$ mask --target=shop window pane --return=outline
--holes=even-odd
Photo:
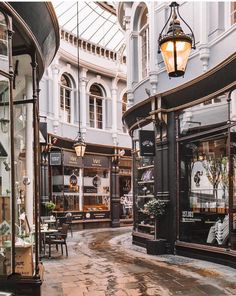
[[[226,95],[222,95],[211,100],[207,101],[202,104],[199,104],[193,107],[185,109],[179,116],[180,135],[184,136],[189,135],[204,131],[208,128],[215,128],[219,126],[227,123],[228,117],[228,108],[227,99]]]
[[[0,75],[0,157],[0,221],[0,275],[7,274],[11,274],[11,201],[11,169],[10,156],[9,152],[11,147],[10,142],[9,114],[9,84],[8,80],[4,77]]]
[[[199,140],[181,144],[180,159],[181,157],[180,168],[181,171],[180,176],[180,240],[194,243],[209,244],[217,246],[227,246],[229,239],[229,217],[228,213],[229,201],[229,188],[228,171],[229,165],[228,158],[226,154],[226,138],[221,137],[208,140]]]
[[[233,230],[231,234],[231,248],[234,250],[236,250],[236,126],[233,126],[231,129],[231,135],[230,133],[231,139],[231,150],[232,160],[233,166],[232,164],[233,175],[233,179],[232,177],[233,185],[232,183],[233,189],[233,205],[232,226]]]
[[[110,210],[110,174],[108,170],[104,169],[86,168],[84,171],[84,210],[85,212],[108,211]]]

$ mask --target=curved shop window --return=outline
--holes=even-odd
[[[10,89],[9,81],[4,76],[0,75],[0,140],[0,275],[5,274],[11,274],[11,268],[10,261],[6,264],[6,257],[7,251],[9,257],[11,250],[11,186],[11,157],[10,153],[11,147],[9,121],[10,116],[9,111],[9,87]],[[10,257],[9,260],[12,258]]]
[[[234,108],[236,101],[236,96],[227,101],[227,97],[224,93],[223,95],[206,102],[184,110],[179,116],[179,173],[180,177],[179,184],[179,208],[180,206],[179,236],[180,240],[187,242],[205,244],[213,246],[223,247],[230,246],[234,249],[233,239],[235,228],[236,212],[235,183],[236,158],[234,144],[236,140],[236,136],[234,124],[230,121],[235,114]],[[234,179],[230,183],[230,176],[234,175]],[[228,145],[231,141],[230,150]],[[231,130],[228,128],[231,124]]]
[[[17,32],[12,35],[11,20],[4,16],[0,11],[0,277],[16,273],[30,277],[37,273],[38,259],[39,252],[38,243],[38,225],[36,221],[36,195],[35,188],[38,182],[37,175],[34,169],[34,161],[36,158],[38,146],[36,136],[37,123],[36,112],[36,100],[32,100],[33,97],[37,98],[36,92],[37,84],[37,68],[35,55],[30,56],[26,54],[17,55],[13,56],[11,48],[17,38],[20,38]],[[10,75],[9,69],[14,69],[14,76]]]

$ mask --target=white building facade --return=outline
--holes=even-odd
[[[121,198],[131,190],[131,143],[129,135],[123,125],[121,118],[127,107],[126,82],[126,58],[121,51],[112,50],[82,38],[78,39],[74,34],[62,28],[61,33],[61,44],[57,55],[52,64],[48,69],[41,82],[41,90],[40,115],[42,120],[47,126],[47,138],[43,144],[42,167],[42,203],[51,200],[56,204],[55,214],[60,217],[71,211],[74,220],[78,222],[78,228],[85,227],[86,221],[99,220],[101,226],[119,226],[119,217],[128,220],[132,218],[131,207],[130,203],[123,211],[123,202],[120,203]],[[78,135],[79,125],[81,129],[82,136],[87,144],[85,155],[82,161],[76,156],[73,146]],[[119,157],[119,173],[117,170],[115,177],[112,171],[115,162]],[[71,186],[70,179],[72,175],[76,175],[76,186]],[[59,152],[60,163],[53,163],[53,158]],[[77,45],[79,45],[79,66],[78,59]],[[111,184],[117,182],[116,188]],[[78,65],[79,67],[79,79],[78,76]]]

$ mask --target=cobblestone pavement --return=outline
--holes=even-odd
[[[73,238],[69,238],[68,242],[69,248],[69,258],[64,257],[54,251],[52,259],[44,260],[45,271],[44,278],[44,282],[42,288],[42,296],[138,296],[161,295],[165,296],[174,295],[185,295],[192,296],[211,295],[215,296],[230,295],[236,295],[236,270],[228,267],[203,261],[172,255],[155,256],[147,255],[145,249],[132,245],[131,240],[131,228],[110,229],[88,230],[78,232],[74,232]]]

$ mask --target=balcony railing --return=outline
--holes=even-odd
[[[101,46],[102,45],[95,44],[84,39],[80,38],[79,39],[79,48],[84,51],[104,58],[115,62],[117,61],[123,64],[126,64],[126,56],[122,55],[118,52],[114,51]],[[61,39],[73,45],[73,46],[77,46],[78,42],[77,37],[73,34],[63,29],[61,29]]]

